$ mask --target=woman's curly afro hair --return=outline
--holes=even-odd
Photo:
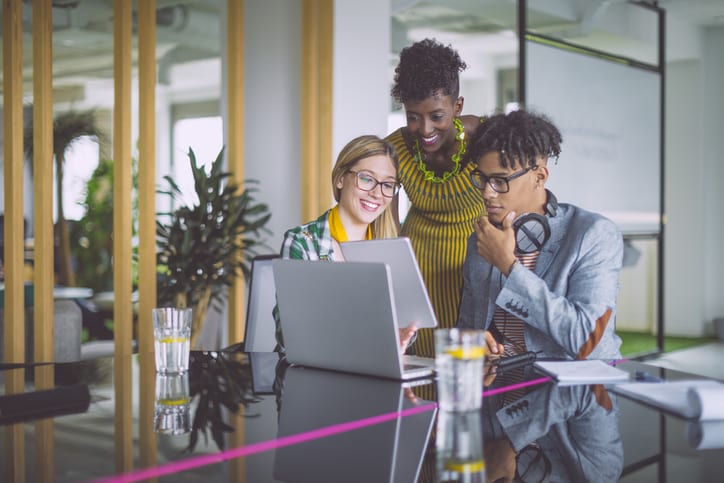
[[[441,90],[444,95],[449,95],[456,99],[459,94],[459,73],[468,67],[458,54],[451,46],[442,44],[434,39],[425,39],[402,49],[398,65],[395,69],[394,85],[391,91],[392,96],[397,102],[402,103],[409,101],[421,101],[432,96]]]

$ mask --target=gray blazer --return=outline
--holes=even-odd
[[[614,395],[609,394],[603,385],[591,385],[559,386],[555,383],[547,385],[526,395],[501,409],[488,407],[483,427],[486,442],[506,436],[517,453],[531,443],[536,443],[550,464],[548,477],[545,481],[558,482],[617,482],[623,470],[624,451],[619,429],[619,409]],[[541,474],[544,465],[538,464],[538,468],[529,469],[529,474]],[[522,474],[524,469],[520,460],[518,470]],[[537,478],[530,481],[544,481]]]
[[[463,270],[463,288],[457,325],[461,328],[489,329],[497,305],[525,322],[525,341],[528,349],[546,357],[569,359],[620,359],[620,339],[615,333],[616,300],[619,288],[619,273],[622,266],[623,240],[620,231],[614,223],[605,217],[568,204],[559,204],[556,216],[548,217],[551,235],[542,248],[533,272],[517,263],[508,278],[477,253],[475,233],[469,238]]]

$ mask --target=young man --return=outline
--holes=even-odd
[[[468,241],[458,327],[487,330],[488,349],[491,354],[513,354],[528,351],[536,352],[539,356],[568,359],[619,359],[620,338],[615,334],[615,312],[623,250],[622,234],[614,223],[602,216],[569,204],[559,204],[545,185],[550,174],[548,159],[560,155],[561,133],[546,117],[523,111],[515,111],[508,114],[497,114],[483,123],[470,141],[471,160],[478,165],[471,175],[472,182],[481,190],[488,215],[478,220]]]

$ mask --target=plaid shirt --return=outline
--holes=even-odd
[[[285,259],[318,260],[325,261],[334,261],[333,242],[329,222],[329,209],[316,220],[288,230],[285,234],[281,249],[281,257]],[[275,322],[275,336],[277,343],[276,351],[284,352],[284,344],[281,329],[279,310],[276,304],[273,310]]]
[[[281,250],[281,257],[287,259],[335,261],[333,249],[333,239],[331,235],[329,220],[330,209],[316,220],[301,226],[288,230],[285,235]]]

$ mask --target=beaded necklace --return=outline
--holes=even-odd
[[[456,131],[455,139],[459,142],[458,151],[451,156],[454,165],[452,169],[443,173],[441,177],[436,176],[434,172],[428,169],[424,161],[424,156],[421,150],[419,139],[415,138],[414,149],[414,157],[417,162],[418,168],[424,175],[425,180],[437,183],[443,183],[451,177],[456,176],[459,172],[461,159],[466,152],[466,148],[464,127],[462,122],[458,117],[453,120]]]

